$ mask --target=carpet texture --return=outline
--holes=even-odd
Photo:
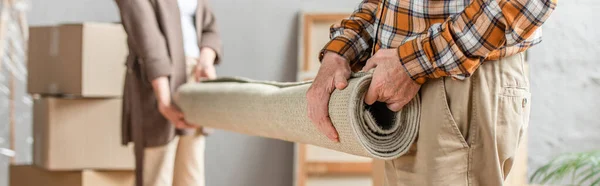
[[[417,136],[420,113],[420,100],[418,96],[405,106],[402,111],[395,113],[387,109],[385,103],[377,103],[371,106],[365,104],[363,100],[372,77],[370,73],[357,73],[352,75],[347,88],[334,91],[329,102],[329,111],[330,117],[339,134],[340,143],[332,142],[319,132],[307,116],[307,110],[306,93],[312,82],[287,83],[258,81],[241,78],[221,78],[214,80],[183,85],[178,91],[175,101],[185,114],[186,120],[193,124],[251,135],[309,144],[323,147],[347,153],[361,156],[387,160],[396,158],[407,152]]]

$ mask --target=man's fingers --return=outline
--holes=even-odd
[[[374,86],[376,85],[376,80],[374,77],[371,82],[368,90],[366,95],[365,96],[365,103],[368,103],[366,104],[371,105],[377,101],[379,97],[379,91],[380,91],[378,86]],[[369,59],[366,64],[361,71],[366,72],[376,67],[377,65],[374,59]]]
[[[329,117],[327,116],[323,117],[322,117],[319,122],[318,125],[319,130],[323,133],[330,139],[335,142],[339,142],[339,139],[338,134]]]
[[[395,103],[387,104],[388,109],[390,109],[392,111],[397,112],[401,110],[403,106],[403,104],[399,102],[393,102]]]
[[[376,67],[377,65],[375,61],[376,60],[369,59],[371,60],[368,60],[364,67],[363,67],[361,71],[366,72]]]
[[[339,141],[337,133],[330,120],[328,116],[328,107],[330,96],[330,92],[328,89],[318,88],[311,87],[311,88],[307,94],[308,108],[308,115],[310,119],[317,129],[327,137],[333,141]],[[329,88],[334,90],[334,87]],[[315,84],[312,85],[315,86]],[[326,86],[332,86],[331,85]]]
[[[336,89],[341,90],[345,89],[346,88],[348,84],[347,79],[344,75],[345,74],[340,73],[336,73],[334,79],[334,81]]]
[[[367,105],[373,105],[371,104],[375,103],[378,98],[378,87],[376,87],[374,81],[371,81],[370,85],[367,92],[365,96],[365,103],[369,104]]]
[[[329,105],[330,96],[329,94],[317,97],[318,101],[315,105],[316,107],[312,110],[317,111],[313,113],[314,120],[313,123],[315,123],[320,132],[324,134],[330,139],[335,142],[339,141],[337,132],[334,127],[329,117],[328,107]]]
[[[329,52],[325,54],[317,75],[307,93],[307,102],[308,116],[316,128],[328,138],[334,141],[339,141],[339,136],[329,117],[328,110],[329,102],[332,92],[337,89],[340,90],[346,88],[348,85],[348,79],[350,75],[350,67],[347,62],[346,59],[339,55],[334,53]]]

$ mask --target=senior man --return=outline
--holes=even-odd
[[[373,71],[373,78],[364,100],[368,105],[383,101],[391,111],[398,111],[417,94],[421,95],[422,107],[418,140],[408,153],[398,159],[386,161],[385,170],[386,185],[392,186],[401,185],[502,185],[511,169],[520,140],[528,126],[530,103],[528,68],[523,52],[541,41],[541,26],[555,8],[557,0],[363,0],[353,14],[331,28],[331,41],[321,50],[320,59],[322,63],[314,82],[307,93],[309,117],[321,132],[333,141],[340,141],[328,115],[328,103],[332,92],[336,89],[344,89],[352,71]]]

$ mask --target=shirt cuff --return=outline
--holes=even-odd
[[[402,44],[404,45],[399,46],[397,50],[399,58],[407,74],[416,82],[420,84],[425,83],[430,74],[433,73],[433,68],[429,62],[428,58],[425,51],[419,49],[418,45],[418,41],[414,40]]]
[[[338,36],[330,40],[321,51],[319,55],[319,61],[323,61],[322,60],[326,52],[331,52],[336,53],[345,58],[348,62],[352,63],[357,60],[355,58],[357,57],[356,53],[352,48],[352,41],[344,37],[342,37]]]

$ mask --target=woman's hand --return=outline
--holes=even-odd
[[[175,106],[170,104],[167,104],[159,103],[159,112],[168,120],[175,125],[175,127],[180,129],[193,128],[198,128],[189,124],[185,122],[183,113]]]
[[[206,47],[203,47],[200,52],[200,56],[194,70],[194,77],[196,81],[197,82],[198,82],[204,79],[215,79],[216,77],[216,70],[214,66],[214,63],[216,58],[216,54],[214,50],[210,48]]]
[[[177,128],[181,129],[192,128],[198,128],[200,127],[190,125],[186,122],[184,118],[184,114],[180,111],[178,107],[177,107],[171,103],[171,97],[169,83],[168,78],[163,76],[152,80],[152,84],[158,104],[158,108],[159,112]]]

